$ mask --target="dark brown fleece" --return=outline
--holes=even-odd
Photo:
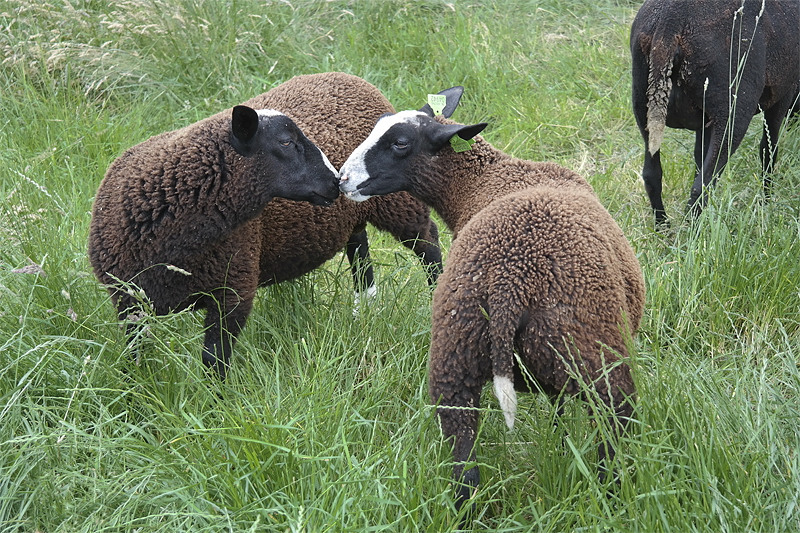
[[[269,284],[296,278],[318,267],[343,249],[351,235],[364,229],[368,221],[380,230],[388,232],[417,254],[430,269],[432,283],[441,268],[437,226],[430,218],[429,208],[406,193],[396,193],[357,204],[341,196],[331,207],[320,208],[310,204],[277,199],[267,205],[260,218],[263,229],[262,244],[260,251],[261,284]],[[395,111],[377,88],[360,78],[348,74],[333,72],[297,76],[271,90],[244,103],[256,109],[269,108],[286,113],[327,156],[337,170],[357,146],[365,139],[381,115]]]
[[[595,389],[600,400],[609,406],[623,425],[631,413],[635,388],[628,365],[619,359],[628,356],[627,341],[635,334],[642,316],[645,297],[644,282],[638,260],[618,225],[598,200],[591,186],[577,173],[552,163],[538,163],[511,158],[478,136],[471,150],[457,154],[448,146],[413,167],[414,182],[412,193],[435,209],[456,235],[434,295],[429,370],[429,388],[432,401],[440,405],[439,412],[444,435],[454,437],[455,476],[467,484],[458,486],[458,504],[462,505],[479,478],[477,467],[464,474],[463,463],[474,459],[473,448],[478,425],[478,411],[445,407],[479,407],[482,388],[486,382],[499,377],[511,379],[517,391],[540,390],[555,398],[562,391],[573,395],[581,391],[576,377]],[[601,445],[601,460],[614,452],[612,446]],[[525,369],[520,369],[515,352]]]
[[[144,289],[159,315],[183,308],[202,298],[201,291],[211,291],[220,287],[220,280],[227,280],[243,300],[251,299],[256,287],[256,262],[260,233],[254,218],[267,201],[251,189],[251,183],[240,177],[252,174],[248,159],[238,155],[230,145],[230,112],[219,114],[179,130],[155,136],[128,150],[111,164],[95,198],[89,242],[89,256],[100,281],[109,285],[131,282]],[[111,292],[123,312],[136,298],[124,292]],[[192,275],[169,269],[166,265],[177,267]]]

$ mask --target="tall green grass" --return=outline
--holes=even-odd
[[[620,486],[610,492],[595,477],[596,441],[601,430],[578,401],[569,401],[563,421],[553,429],[554,409],[541,397],[525,396],[515,430],[507,432],[489,391],[477,454],[484,480],[476,496],[475,528],[496,531],[798,531],[800,374],[800,194],[800,130],[791,124],[782,139],[773,199],[762,202],[757,150],[760,116],[728,167],[698,224],[681,222],[693,171],[691,134],[670,129],[664,142],[665,198],[673,229],[657,234],[639,176],[643,147],[630,110],[628,31],[638,3],[612,0],[442,1],[306,1],[74,0],[42,2],[7,0],[0,11],[0,532],[201,531],[261,532],[447,531],[459,523],[450,492],[451,455],[428,401],[425,377],[431,295],[416,259],[389,238],[371,232],[381,298],[354,318],[348,265],[341,255],[305,278],[262,290],[237,348],[228,382],[208,381],[200,363],[202,317],[188,312],[148,319],[139,361],[133,360],[106,293],[93,277],[85,252],[93,195],[109,163],[125,149],[157,133],[183,126],[269,89],[296,74],[338,70],[362,76],[379,87],[399,109],[419,107],[428,93],[461,83],[467,91],[455,118],[462,122],[488,120],[487,140],[517,157],[558,162],[584,173],[629,237],[641,260],[649,293],[646,312],[631,361],[638,388],[637,416],[619,449]]]

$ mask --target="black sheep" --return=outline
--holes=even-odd
[[[760,111],[764,112],[765,128],[760,145],[765,194],[769,192],[781,124],[797,100],[800,89],[800,0],[646,0],[638,12],[631,27],[630,44],[632,59],[632,99],[634,115],[645,144],[645,155],[642,176],[657,225],[662,225],[667,221],[662,199],[662,172],[660,150],[665,126],[696,131],[694,154],[697,172],[687,205],[694,216],[699,214],[706,200],[705,188],[712,185],[743,138],[753,115]]]

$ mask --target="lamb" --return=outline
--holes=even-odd
[[[262,284],[270,284],[296,278],[318,267],[345,248],[350,262],[358,302],[361,295],[374,296],[377,291],[368,251],[367,222],[382,231],[387,231],[419,257],[426,271],[429,285],[433,286],[443,267],[437,226],[430,216],[429,208],[406,193],[399,193],[360,204],[339,198],[331,207],[321,208],[308,204],[277,199],[267,205],[261,218],[264,225],[261,250]],[[377,88],[359,77],[339,72],[297,76],[243,104],[253,107],[278,109],[291,117],[311,140],[321,148],[336,168],[340,167],[352,151],[365,139],[380,116],[395,110]]]
[[[260,214],[271,199],[279,196],[329,206],[339,195],[335,170],[325,156],[284,113],[273,110],[257,111],[247,106],[237,106],[186,127],[157,135],[127,150],[111,164],[96,193],[87,250],[96,277],[107,286],[121,318],[134,311],[138,298],[134,285],[143,291],[157,315],[191,307],[206,309],[203,363],[225,378],[234,341],[249,315],[259,278],[259,247],[263,230]],[[132,336],[135,326],[132,322],[127,331]]]
[[[487,124],[461,125],[448,120],[464,89],[457,87],[439,93],[447,98],[442,116],[435,116],[428,104],[419,111],[405,111],[382,118],[365,142],[355,150],[340,170],[340,188],[346,197],[357,201],[404,189],[433,208],[453,232],[454,240],[433,297],[428,393],[437,410],[444,436],[454,439],[456,506],[461,508],[480,481],[477,465],[464,472],[465,464],[473,461],[482,386],[491,379],[508,427],[513,427],[517,402],[515,391],[542,391],[555,399],[560,393],[579,394],[583,380],[614,413],[613,426],[620,432],[632,414],[635,386],[624,359],[628,354],[626,342],[638,329],[643,310],[644,284],[639,263],[624,235],[582,176],[555,164],[517,160],[494,148],[478,134]],[[614,447],[601,444],[599,454],[601,466],[613,458]]]
[[[635,118],[645,144],[645,152],[642,176],[657,226],[663,226],[667,221],[662,199],[662,171],[660,151],[665,126],[696,131],[694,157],[697,171],[688,203],[689,212],[698,216],[707,200],[706,188],[713,185],[729,159],[744,137],[751,119],[759,110],[764,112],[765,127],[760,144],[765,196],[769,196],[781,125],[800,93],[800,3],[796,0],[646,0],[632,23],[630,41],[632,60],[632,101]]]

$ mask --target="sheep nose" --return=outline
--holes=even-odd
[[[342,183],[348,181],[349,177],[348,178],[347,174],[341,174],[339,178],[339,182]]]

